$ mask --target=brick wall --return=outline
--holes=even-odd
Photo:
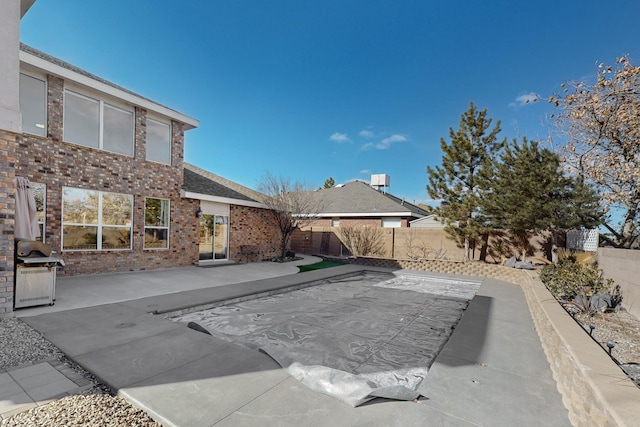
[[[468,262],[433,260],[416,260],[363,257],[358,257],[356,258],[340,258],[339,262],[347,262],[353,264],[386,268],[395,269],[404,269],[422,271],[428,271],[448,274],[487,277],[519,284],[528,276],[526,271],[482,262]]]
[[[273,217],[269,210],[265,209],[234,205],[230,205],[229,259],[237,262],[256,261],[279,255],[280,240],[281,241],[279,229],[273,222]],[[256,248],[259,253],[249,256],[241,254],[241,245],[250,245]]]
[[[14,239],[13,235],[14,229],[15,201],[15,184],[16,134],[0,130],[0,317],[11,313],[13,309],[14,255]]]
[[[198,221],[194,214],[199,202],[180,198],[183,176],[184,124],[172,122],[172,166],[147,161],[145,148],[147,112],[141,108],[135,108],[135,157],[126,156],[63,142],[63,110],[64,82],[60,78],[48,76],[48,134],[47,138],[24,134],[18,138],[16,174],[28,177],[31,181],[47,185],[45,241],[57,251],[61,252],[61,230],[62,186],[119,193],[132,194],[134,199],[134,212],[132,236],[132,250],[120,251],[68,251],[60,253],[68,266],[58,271],[62,275],[87,274],[151,269],[190,265],[198,262]],[[144,197],[169,198],[171,207],[169,249],[144,250]]]

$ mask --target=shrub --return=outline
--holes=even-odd
[[[368,227],[341,227],[339,233],[339,238],[346,248],[355,256],[384,256],[385,252],[384,248],[383,231],[381,228]]]
[[[613,280],[604,278],[602,271],[594,264],[583,264],[571,256],[565,258],[557,264],[543,267],[540,274],[540,278],[557,300],[570,304],[582,312],[602,311],[617,307],[622,298],[619,286],[613,287]]]
[[[559,261],[571,261],[576,262],[580,264],[596,264],[596,258],[594,252],[589,252],[577,251],[569,249],[563,248],[558,248],[557,252]]]

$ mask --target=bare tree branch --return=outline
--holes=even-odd
[[[322,197],[315,191],[318,187],[297,181],[293,182],[288,178],[267,173],[262,179],[257,190],[264,195],[262,202],[269,208],[274,223],[280,231],[281,235],[280,248],[281,255],[284,259],[292,233],[296,230],[308,225],[317,219],[324,205]]]

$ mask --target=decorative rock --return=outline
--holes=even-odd
[[[536,269],[535,268],[531,262],[527,262],[519,261],[515,263],[514,268],[519,269],[532,270]]]

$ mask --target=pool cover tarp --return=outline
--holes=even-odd
[[[293,376],[312,389],[331,396],[355,407],[376,397],[412,401],[420,396],[419,388],[435,358],[448,339],[480,285],[479,281],[463,281],[424,276],[400,276],[369,272],[363,275],[328,281],[322,285],[184,315],[174,319],[184,323],[195,323],[215,336],[268,354]]]

